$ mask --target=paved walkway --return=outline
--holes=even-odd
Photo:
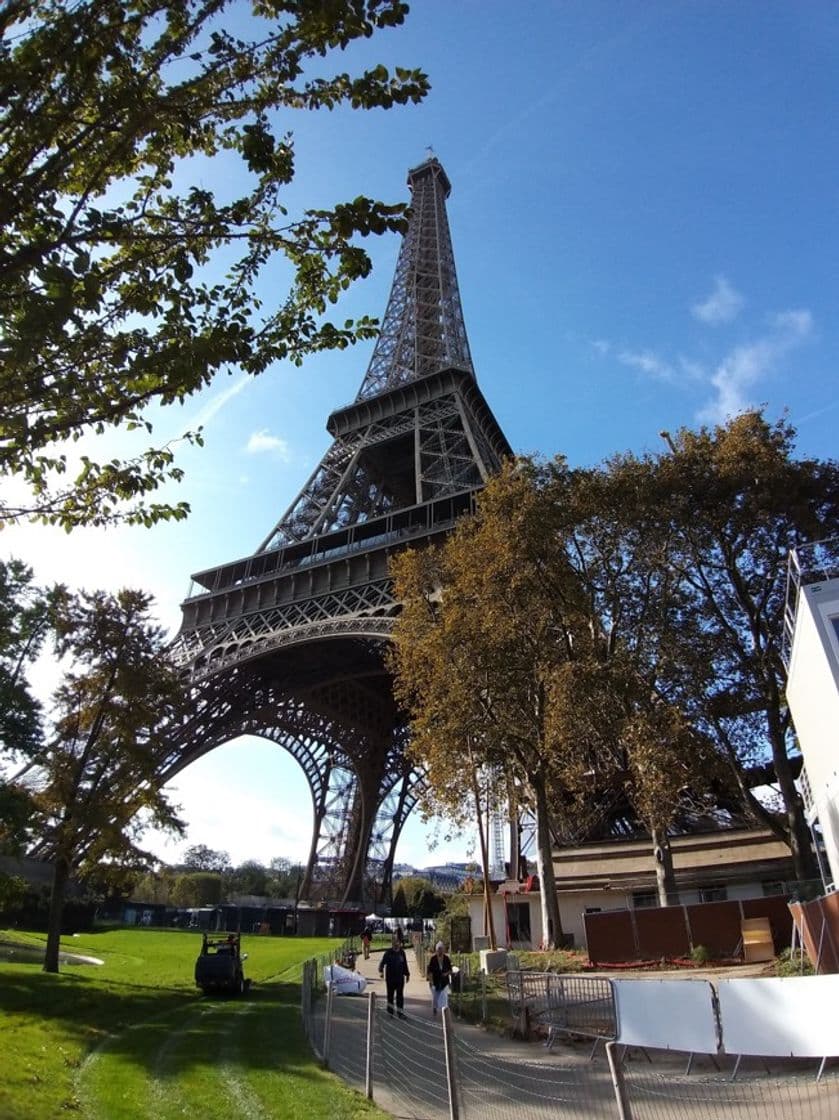
[[[457,1080],[465,1118],[556,1120],[558,1114],[571,1120],[615,1120],[614,1098],[606,1060],[588,1064],[590,1044],[580,1047],[580,1053],[549,1051],[541,1043],[516,1040],[455,1019],[453,1025]],[[406,950],[411,974],[405,989],[405,1019],[386,1013],[385,985],[378,973],[381,951],[373,952],[367,961],[360,956],[355,967],[368,980],[368,992],[375,991],[373,1094],[376,1105],[400,1120],[450,1120],[441,1016],[433,1016],[429,986],[418,970],[413,950]],[[367,997],[335,997],[329,1049],[329,1068],[358,1090],[364,1092]],[[557,1112],[560,1099],[565,1105]]]
[[[454,1019],[453,1024],[455,1069],[462,1120],[616,1120],[618,1114],[608,1066],[602,1047],[591,1062],[591,1040],[570,1044],[560,1039],[551,1051],[538,1041],[521,1041]],[[760,1062],[751,1076],[746,1062],[736,1084],[698,1055],[691,1076],[685,1076],[685,1055],[656,1052],[654,1066],[643,1050],[629,1054],[626,1075],[635,1120],[828,1120],[839,1119],[839,1081],[834,1076],[817,1084],[811,1062],[780,1077]],[[375,991],[373,1049],[373,1099],[380,1108],[399,1120],[450,1120],[441,1019],[432,1015],[429,986],[418,971],[413,950],[407,952],[411,976],[405,990],[405,1018],[386,1014],[384,981],[377,975],[382,951],[358,959],[357,968],[368,981],[368,991]],[[368,998],[335,997],[329,1051],[329,1067],[348,1083],[364,1093]],[[319,1050],[323,1039],[324,1000],[317,1001],[315,1040]]]
[[[517,1060],[536,1061],[551,1060],[550,1054],[540,1042],[529,1042],[502,1036],[478,1026],[457,1020],[454,1025],[457,1037],[485,1053]],[[405,948],[411,975],[404,989],[406,1013],[415,1019],[425,1020],[439,1026],[439,1017],[433,1017],[430,986],[418,968],[413,950]],[[386,992],[384,980],[379,977],[378,969],[383,951],[374,951],[366,962],[360,954],[355,967],[368,981],[368,991],[374,991],[385,1006]],[[587,1058],[590,1047],[584,1049]],[[556,1054],[552,1060],[556,1062]]]

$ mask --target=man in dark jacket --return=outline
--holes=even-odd
[[[400,1018],[404,1018],[404,984],[410,977],[406,954],[394,933],[391,947],[385,951],[380,962],[379,969],[380,976],[384,975],[387,995],[387,1009],[389,1014],[394,1015],[394,999]]]

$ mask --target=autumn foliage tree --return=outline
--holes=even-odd
[[[0,473],[17,480],[0,507],[0,520],[32,517],[66,526],[183,517],[188,507],[153,499],[162,482],[182,476],[167,442],[144,449],[154,415],[149,406],[182,402],[227,368],[257,375],[280,358],[299,363],[305,355],[372,336],[371,319],[333,323],[324,313],[352,281],[369,273],[370,261],[357,237],[404,228],[404,207],[364,198],[289,214],[288,188],[296,172],[291,120],[294,112],[349,106],[367,110],[422,100],[429,85],[419,70],[376,66],[355,75],[333,68],[332,59],[351,43],[402,23],[409,8],[400,0],[87,0],[12,0],[0,9],[0,397]],[[144,436],[135,453],[96,461],[90,437],[113,428]],[[289,284],[263,305],[255,289],[266,266],[277,259],[287,265]],[[84,454],[74,454],[71,445],[84,437]]]
[[[468,811],[462,792],[484,768],[496,775],[500,796],[520,796],[537,821],[537,851],[544,906],[555,902],[550,842],[575,843],[608,824],[616,803],[650,834],[661,903],[677,900],[669,836],[694,815],[721,804],[766,826],[789,844],[799,878],[813,876],[812,850],[794,777],[782,647],[786,565],[789,548],[839,531],[839,465],[794,457],[794,430],[786,422],[770,423],[759,413],[747,413],[718,428],[678,432],[659,454],[616,456],[596,468],[571,470],[562,459],[542,467],[526,460],[506,468],[479,496],[477,515],[464,521],[438,550],[405,553],[392,566],[403,611],[396,625],[394,664],[397,693],[411,714],[415,757],[428,775],[427,807],[462,820]],[[784,807],[780,815],[757,798],[752,788],[756,769],[777,780]],[[559,933],[558,913],[542,913],[549,941]]]
[[[817,874],[793,764],[794,742],[784,694],[786,670],[782,655],[787,562],[790,549],[839,532],[839,463],[795,457],[795,430],[785,421],[770,423],[760,412],[747,412],[718,427],[665,433],[665,448],[657,454],[615,456],[600,467],[575,473],[571,491],[562,487],[569,518],[576,523],[572,561],[596,599],[598,612],[615,636],[634,651],[637,663],[660,699],[678,709],[703,743],[712,743],[714,760],[724,760],[729,780],[736,784],[741,809],[789,844],[798,878],[806,879]],[[762,770],[780,793],[784,811],[778,815],[754,794],[751,774]]]
[[[426,774],[433,807],[460,820],[469,809],[463,792],[471,788],[476,773],[484,768],[498,775],[499,787],[514,784],[536,821],[544,944],[554,946],[562,934],[553,869],[550,806],[568,760],[568,744],[557,731],[554,691],[557,675],[573,653],[573,635],[583,605],[551,520],[545,517],[535,469],[526,464],[508,467],[483,491],[476,516],[464,520],[439,549],[403,553],[392,564],[397,595],[404,605],[394,632],[394,669],[397,694],[411,714],[411,752]]]

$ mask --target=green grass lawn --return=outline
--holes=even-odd
[[[336,940],[257,937],[242,937],[246,976],[252,979],[251,992],[242,998],[208,998],[193,986],[193,966],[202,941],[197,933],[131,929],[85,934],[62,940],[62,949],[103,959],[104,965],[62,965],[59,976],[44,974],[38,964],[0,963],[0,1117],[4,1120],[46,1120],[75,1115],[91,1120],[168,1120],[188,1116],[204,1120],[310,1118],[382,1120],[384,1114],[318,1066],[301,1031],[299,973],[302,960],[337,948]],[[43,945],[46,936],[0,930],[0,939]]]

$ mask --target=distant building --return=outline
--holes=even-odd
[[[436,889],[444,892],[457,890],[470,875],[475,875],[475,864],[470,862],[448,863],[419,869],[407,864],[399,864],[394,866],[393,877],[394,888],[398,883],[399,878],[420,877],[429,880]]]
[[[833,892],[839,883],[839,538],[804,547],[791,553],[787,597],[788,678],[786,694],[804,762],[801,781],[808,822],[813,833],[825,891]]]
[[[786,613],[787,700],[803,758],[800,786],[819,864],[824,894],[815,900],[793,903],[791,910],[810,959],[818,972],[839,973],[839,762],[839,537],[802,547],[791,552],[788,571]]]
[[[786,894],[787,883],[793,879],[793,865],[789,848],[766,830],[737,828],[671,837],[676,884],[682,905],[716,901],[734,901]],[[656,880],[650,840],[644,838],[592,842],[555,850],[553,856],[562,929],[567,944],[586,949],[585,914],[628,909],[644,909],[658,906]],[[498,944],[516,949],[538,948],[543,942],[538,879],[533,875],[522,883],[501,882],[493,896],[493,916]],[[473,936],[483,935],[483,893],[472,896],[469,905]]]

